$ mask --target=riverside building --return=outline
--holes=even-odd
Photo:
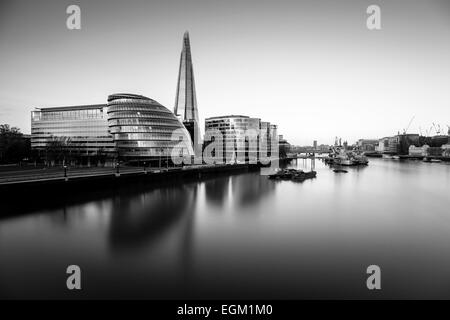
[[[112,137],[108,131],[107,114],[107,104],[90,105],[47,108],[37,108],[31,112],[31,148],[37,152],[39,157],[54,162],[66,161],[73,162],[90,163],[93,158],[100,157],[111,158],[115,151],[115,145]]]
[[[273,155],[272,148],[272,142],[278,138],[276,134],[276,126],[272,125],[268,122],[264,122],[259,119],[241,115],[228,115],[224,116],[210,117],[205,120],[205,147],[218,137],[214,136],[220,134],[219,141],[215,141],[221,150],[215,150],[212,156],[216,158],[216,152],[219,152],[222,162],[227,163],[255,163]],[[209,156],[206,151],[204,153],[205,159]]]
[[[163,160],[167,161],[175,154],[181,157],[189,157],[193,155],[193,151],[187,130],[172,112],[154,100],[143,96],[131,94],[113,94],[108,97],[108,104],[47,108],[36,108],[31,114],[31,148],[37,151],[42,158],[46,159],[53,155],[53,161],[61,162],[61,160],[86,164],[91,164],[92,161],[105,163],[120,160],[131,162],[136,161],[148,161],[149,163]]]

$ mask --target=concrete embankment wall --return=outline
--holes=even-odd
[[[133,183],[152,183],[164,181],[172,181],[188,179],[190,180],[228,172],[240,171],[240,172],[249,170],[250,166],[246,164],[237,164],[235,165],[220,165],[212,167],[203,166],[180,169],[161,170],[158,172],[150,172],[145,173],[144,171],[128,173],[93,175],[89,175],[77,177],[69,177],[66,181],[64,177],[53,179],[45,179],[30,181],[26,181],[4,184],[0,184],[0,191],[2,195],[5,192],[31,192],[54,191],[61,192],[68,191],[72,189],[87,188],[103,188],[107,186],[123,185]]]
[[[63,178],[4,184],[0,185],[0,216],[14,215],[41,208],[46,208],[81,201],[87,201],[124,193],[138,192],[146,189],[205,180],[224,175],[236,174],[259,169],[257,165],[238,164],[234,165],[219,165],[212,167],[203,166],[165,170],[158,172],[146,172],[123,173],[119,175],[114,174],[85,176],[81,177],[70,177],[67,181]]]

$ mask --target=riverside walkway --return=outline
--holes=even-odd
[[[200,172],[220,171],[228,169],[243,168],[247,166],[242,164],[226,165],[196,165],[180,167],[145,167],[119,167],[119,169],[111,167],[68,167],[66,171],[63,167],[44,167],[40,168],[28,167],[12,167],[0,169],[0,185],[4,186],[8,185],[27,184],[27,183],[51,181],[72,181],[81,179],[105,177],[115,177],[132,176],[153,175],[163,173],[187,172],[192,171]]]

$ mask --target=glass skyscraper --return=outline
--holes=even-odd
[[[177,85],[176,98],[174,110],[174,114],[177,115],[189,132],[196,155],[200,156],[201,151],[200,142],[199,120],[196,95],[194,76],[189,35],[190,34],[186,31],[183,38],[183,44],[180,59],[179,71]]]

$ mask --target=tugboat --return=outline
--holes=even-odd
[[[338,169],[334,169],[332,170],[336,173],[348,173],[348,171],[343,169],[337,168]]]
[[[300,170],[302,172],[297,173],[292,176],[291,180],[294,181],[302,182],[307,179],[311,179],[316,178],[317,173],[315,172],[317,171],[304,172]]]
[[[305,172],[301,170],[291,169],[283,169],[273,174],[269,175],[268,178],[274,180],[284,180],[299,181],[301,182],[307,179],[311,179],[316,177],[317,174],[316,171]]]

